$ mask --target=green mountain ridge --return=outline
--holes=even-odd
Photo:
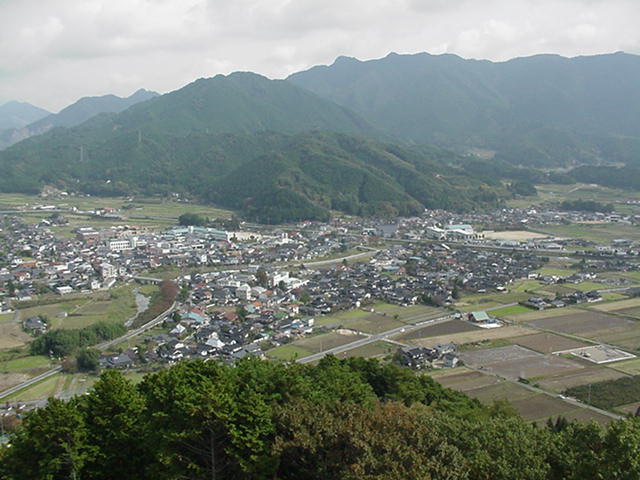
[[[100,195],[179,192],[242,211],[249,218],[273,223],[306,219],[326,219],[331,209],[366,215],[416,214],[426,206],[467,210],[499,201],[500,189],[471,178],[460,169],[444,167],[444,162],[459,158],[450,152],[432,148],[413,149],[365,139],[365,135],[378,137],[378,132],[358,116],[345,109],[283,81],[273,81],[254,74],[238,73],[196,81],[179,90],[135,105],[119,114],[101,114],[74,128],[56,128],[45,134],[25,140],[0,153],[0,166],[6,174],[0,179],[0,191],[38,191],[44,184]]]
[[[318,66],[289,76],[288,81],[353,110],[396,137],[419,144],[431,143],[450,148],[477,147],[496,150],[499,157],[514,163],[553,167],[586,163],[607,162],[612,155],[616,161],[637,162],[640,153],[640,56],[620,53],[569,58],[554,55],[539,55],[500,62],[464,59],[455,55],[432,55],[425,53],[410,55],[391,54],[381,59],[362,61],[353,58],[339,57],[331,66]]]

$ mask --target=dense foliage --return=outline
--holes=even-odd
[[[417,376],[407,369],[360,358],[341,361],[329,356],[315,365],[285,365],[248,358],[232,366],[208,362],[184,362],[146,377],[137,387],[113,370],[105,373],[89,394],[67,402],[51,399],[47,407],[29,413],[11,441],[11,445],[0,451],[0,477],[10,480],[35,479],[179,479],[412,480],[417,479],[542,480],[614,478],[640,479],[640,421],[633,419],[613,423],[608,429],[562,421],[550,422],[549,427],[537,427],[522,420],[503,404],[486,407],[460,393],[445,389],[426,376]]]
[[[626,377],[573,387],[565,391],[566,395],[580,399],[580,400],[600,408],[607,409],[622,405],[636,402],[640,395],[640,376],[634,376]]]
[[[598,212],[609,212],[613,211],[613,205],[609,204],[604,204],[596,201],[590,200],[579,199],[577,200],[566,200],[560,203],[560,208],[564,210],[575,211]]]
[[[35,355],[52,355],[58,357],[62,357],[71,354],[78,348],[95,345],[103,341],[114,339],[126,333],[126,327],[120,323],[98,322],[94,324],[80,329],[61,329],[51,330],[33,340],[30,344],[31,353]]]
[[[170,280],[163,280],[159,286],[159,290],[152,295],[148,308],[144,311],[137,315],[133,322],[133,327],[138,327],[153,320],[171,307],[178,296],[179,289],[176,283]]]

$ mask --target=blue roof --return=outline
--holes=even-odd
[[[182,316],[184,319],[188,319],[193,320],[199,323],[203,323],[205,322],[205,318],[198,314],[191,312],[190,312]]]

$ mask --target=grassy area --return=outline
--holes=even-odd
[[[0,314],[0,323],[9,322],[13,319],[14,315],[13,313],[7,313],[5,314]]]
[[[361,357],[368,358],[381,357],[395,353],[399,346],[388,343],[389,342],[378,341],[345,352],[341,352],[335,356],[342,358]]]
[[[135,298],[133,294],[134,285],[128,284],[113,289],[108,292],[100,292],[71,300],[59,296],[59,302],[31,307],[20,310],[21,319],[25,319],[34,316],[46,316],[50,323],[50,328],[54,329],[61,328],[65,329],[80,328],[102,321],[112,322],[116,323],[124,321],[136,314]]]
[[[274,348],[267,351],[266,354],[270,358],[287,361],[292,361],[296,359],[305,357],[310,355],[313,353],[306,349],[292,344],[286,344]]]
[[[610,244],[612,240],[624,238],[634,241],[640,240],[640,228],[632,225],[618,224],[614,225],[607,223],[601,224],[578,224],[545,226],[536,230],[538,231],[560,237],[572,238],[585,240],[603,244]]]
[[[46,367],[50,365],[50,362],[48,358],[44,356],[24,356],[0,362],[0,372],[8,372],[32,369]]]
[[[59,373],[42,380],[28,387],[3,398],[2,400],[11,402],[20,401],[32,401],[46,398],[60,392],[63,388],[68,375]]]
[[[491,311],[491,316],[500,317],[511,315],[515,315],[523,313],[527,313],[532,311],[532,309],[526,307],[521,305],[515,305],[513,306],[505,307]]]

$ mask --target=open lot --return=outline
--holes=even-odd
[[[466,352],[461,353],[461,359],[468,365],[479,368],[488,373],[510,379],[543,377],[583,369],[583,365],[576,362],[552,355],[544,355],[516,345]]]
[[[531,239],[535,239],[548,238],[549,235],[540,233],[522,230],[513,230],[509,231],[484,232],[485,238],[489,239],[511,241],[526,241]]]
[[[515,337],[511,339],[512,342],[535,351],[545,354],[552,353],[558,351],[587,346],[588,344],[575,340],[551,333],[537,333],[539,334],[528,335],[520,337]]]

